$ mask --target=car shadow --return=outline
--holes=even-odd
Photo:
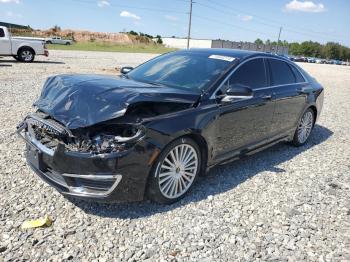
[[[33,62],[27,64],[65,64],[65,62],[53,61],[38,61],[34,60]],[[14,64],[18,63],[22,63],[22,62],[14,60],[9,60],[5,59],[7,60],[0,59],[0,67],[2,62],[9,63],[14,63]]]
[[[2,62],[9,62],[7,59],[6,61],[1,58],[4,58],[0,56],[0,67],[12,67],[12,64],[5,64]],[[12,60],[11,62],[13,62]]]
[[[135,219],[150,216],[155,214],[169,211],[190,203],[200,201],[208,198],[208,196],[214,196],[225,192],[231,190],[240,184],[260,173],[266,171],[281,173],[287,172],[283,169],[277,166],[287,161],[317,145],[322,143],[332,136],[333,132],[327,128],[319,125],[316,125],[307,144],[301,147],[294,147],[285,143],[278,144],[270,148],[255,154],[233,162],[224,165],[220,165],[210,170],[208,174],[198,179],[190,192],[181,200],[171,205],[162,205],[148,201],[129,203],[107,204],[91,202],[69,198],[66,198],[85,212],[91,214],[103,217],[127,219]]]

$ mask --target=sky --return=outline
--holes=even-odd
[[[258,38],[264,40],[269,39],[273,41],[277,40],[280,27],[282,27],[281,40],[294,41],[305,41],[310,40],[324,43],[328,41],[338,42],[350,47],[350,0],[315,0],[309,1],[295,0],[195,0],[193,6],[192,29],[191,37],[201,39],[223,39],[237,41],[253,41]],[[187,37],[190,0],[55,0],[0,0],[0,21],[28,25],[36,29],[47,29],[56,25],[64,29],[74,29],[105,32],[137,31],[154,35]]]

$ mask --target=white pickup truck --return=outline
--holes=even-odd
[[[53,37],[47,38],[45,39],[47,44],[59,44],[66,45],[70,45],[74,42],[72,40],[64,39],[60,37],[55,36]]]
[[[0,26],[0,56],[12,56],[19,61],[28,63],[33,61],[36,55],[43,55],[48,56],[49,54],[44,39],[37,38],[21,37],[12,37],[10,33],[6,27]]]

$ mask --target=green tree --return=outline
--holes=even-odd
[[[292,55],[298,56],[302,55],[301,49],[300,48],[300,44],[297,42],[292,42],[294,43],[290,43],[289,46],[289,53]]]
[[[328,42],[324,47],[324,54],[326,58],[331,59],[340,59],[341,53],[341,48],[340,44],[332,42]]]
[[[160,35],[158,35],[156,36],[157,40],[156,42],[159,44],[163,44],[163,41]]]
[[[152,39],[153,39],[153,36],[148,34],[144,34],[144,36],[149,38]]]
[[[138,36],[138,33],[132,30],[128,32],[128,34],[136,36]]]
[[[339,43],[329,42],[325,45],[323,45],[317,42],[310,41],[306,41],[301,43],[295,42],[289,44],[289,52],[291,55],[302,56],[320,57],[321,58],[334,59],[346,61],[350,59],[350,48],[345,46],[340,45]]]
[[[253,42],[257,45],[261,45],[264,44],[263,40],[262,40],[259,38],[257,39]]]
[[[349,61],[350,59],[350,48],[349,48],[342,46],[341,57],[341,59],[345,61]]]
[[[305,56],[312,57],[321,57],[322,51],[322,47],[320,43],[316,42],[309,41],[305,41],[300,44],[300,53]]]

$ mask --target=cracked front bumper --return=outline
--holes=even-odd
[[[107,154],[97,154],[67,151],[64,145],[60,144],[55,150],[50,149],[46,147],[33,137],[23,128],[19,128],[17,133],[23,138],[26,143],[26,159],[28,164],[36,174],[60,192],[65,195],[96,201],[105,202],[138,201],[143,199],[148,175],[151,167],[149,160],[153,155],[155,148],[152,144],[142,141],[126,151]]]

